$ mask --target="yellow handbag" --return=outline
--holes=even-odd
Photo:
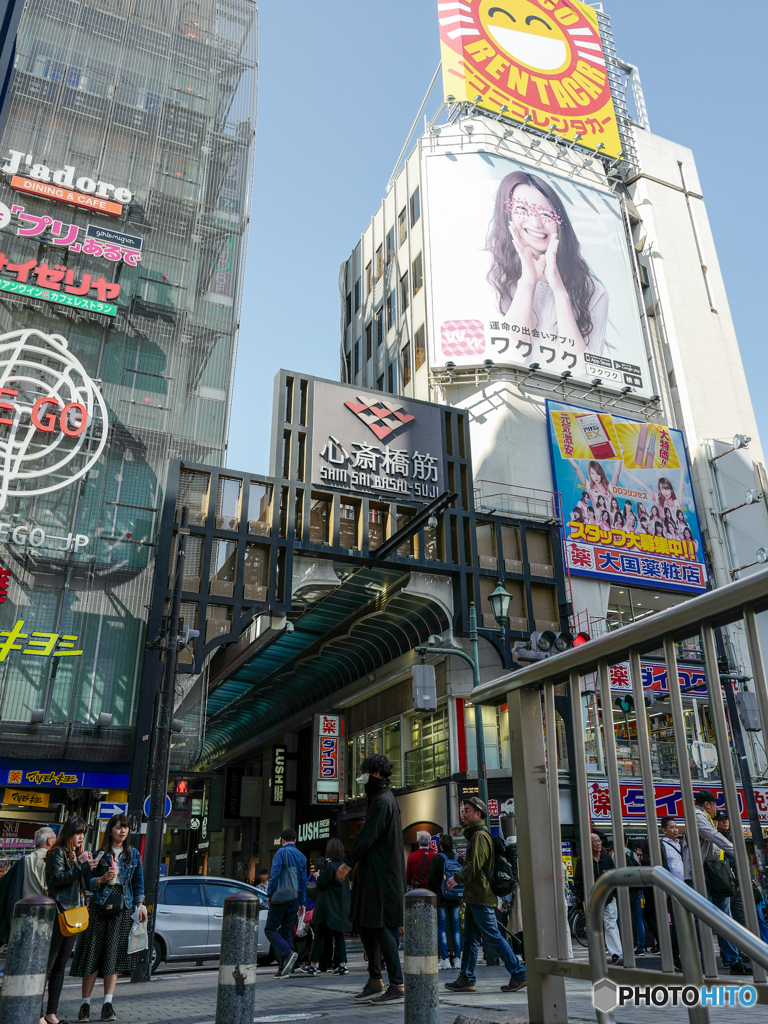
[[[58,914],[58,924],[62,935],[66,937],[76,936],[85,931],[89,925],[89,911],[87,906],[80,907],[66,910]]]

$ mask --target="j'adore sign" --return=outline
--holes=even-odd
[[[67,340],[59,335],[47,335],[34,328],[0,335],[0,509],[4,508],[9,497],[44,494],[64,488],[85,474],[99,458],[106,443],[108,426],[106,406],[100,392],[80,362],[69,352]]]
[[[60,169],[52,169],[45,164],[34,161],[34,155],[10,149],[10,157],[2,168],[3,172],[11,176],[11,187],[20,191],[55,199],[66,203],[117,216],[121,216],[123,205],[131,202],[132,196],[130,189],[84,175],[74,178],[77,172],[74,166],[66,165]]]

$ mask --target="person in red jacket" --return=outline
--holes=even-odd
[[[425,888],[426,886],[429,864],[436,852],[430,849],[431,836],[427,831],[418,831],[417,838],[419,849],[408,856],[406,868],[406,881],[409,889],[414,888]]]

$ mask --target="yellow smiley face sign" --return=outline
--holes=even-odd
[[[580,135],[579,144],[599,150],[609,156],[618,156],[621,147],[595,10],[575,0],[438,0],[445,99],[474,101],[479,94],[477,106],[496,113],[504,106],[506,116],[522,121],[529,116],[534,126],[546,131],[554,131],[568,140]]]

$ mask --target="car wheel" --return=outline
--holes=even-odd
[[[165,955],[162,943],[159,938],[155,937],[152,952],[150,967],[150,975],[154,974],[157,969],[162,963]]]
[[[274,962],[275,962],[275,958],[273,950],[270,945],[269,951],[266,954],[258,955],[257,959],[258,965],[263,966],[268,966]]]

